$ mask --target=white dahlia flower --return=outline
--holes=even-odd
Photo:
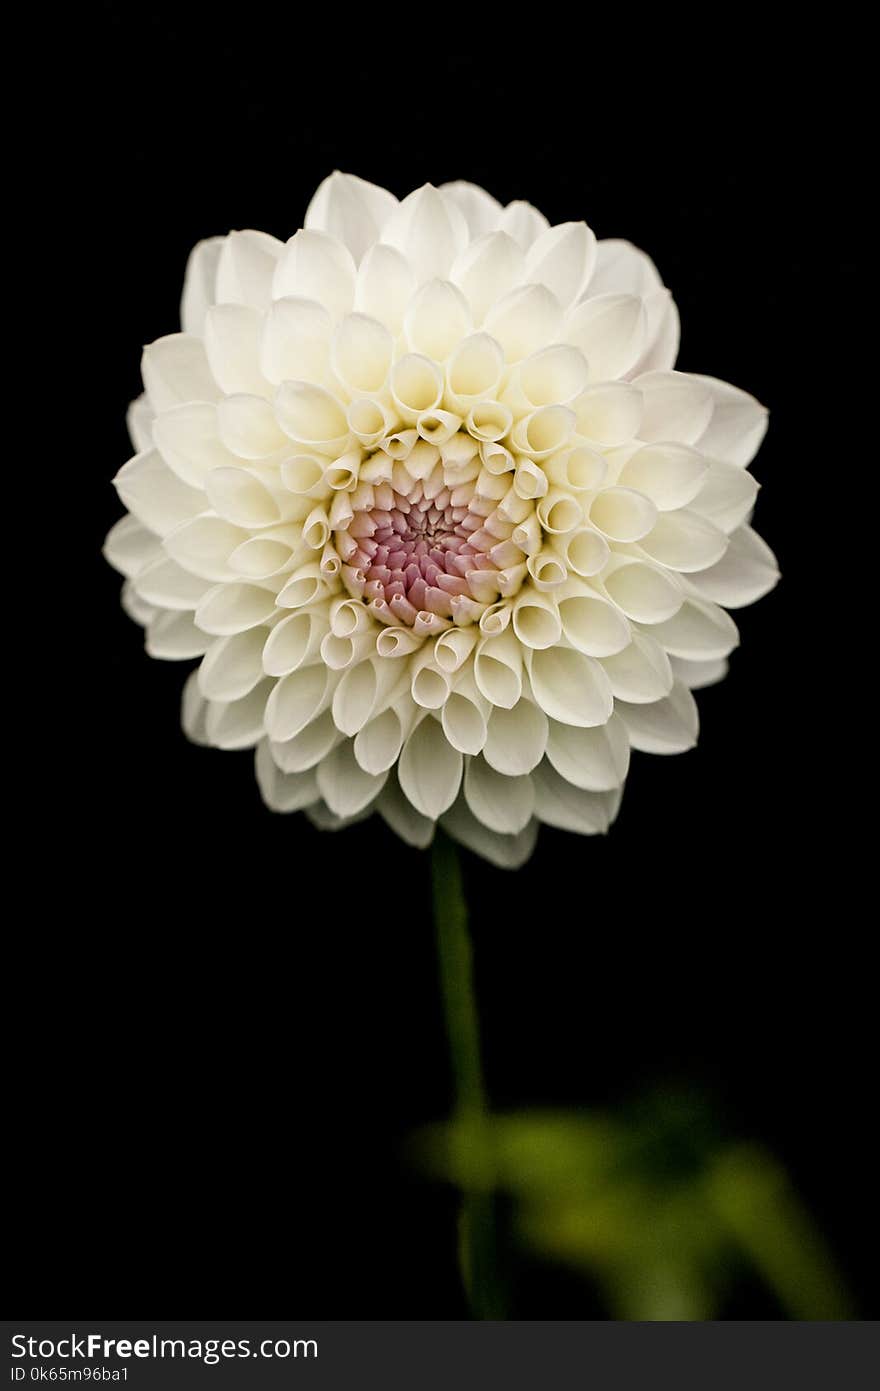
[[[143,355],[144,394],[130,407],[130,429],[137,452],[114,480],[128,514],[109,532],[105,555],[125,577],[125,608],[146,630],[146,651],[159,659],[201,660],[184,687],[183,725],[190,738],[225,750],[255,747],[257,783],[270,809],[305,810],[316,825],[333,829],[377,811],[407,842],[425,847],[439,821],[454,837],[498,864],[517,866],[531,853],[539,822],[587,834],[606,830],[618,807],[632,749],[669,755],[693,746],[699,723],[692,691],[722,678],[738,630],[725,609],[752,603],[778,579],[773,554],[748,525],[758,487],[747,469],[766,429],[766,411],[749,395],[716,379],[672,371],[678,344],[677,309],[648,257],[624,240],[598,241],[584,222],[552,226],[526,202],[503,206],[473,185],[425,186],[402,200],[353,176],[335,173],[318,188],[301,229],[285,244],[257,230],[201,241],[189,256],[182,301],[182,331],[152,342]]]

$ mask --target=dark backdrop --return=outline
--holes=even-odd
[[[319,179],[337,166],[404,192],[423,182],[470,177],[502,199],[529,198],[554,221],[587,218],[599,236],[627,236],[653,255],[683,314],[680,366],[737,382],[771,407],[771,429],[754,470],[763,485],[756,526],[778,552],[784,579],[775,594],[738,615],[743,641],[726,683],[699,696],[703,728],[698,750],[669,760],[636,755],[618,825],[601,841],[543,831],[534,859],[515,877],[467,860],[490,1093],[499,1105],[612,1103],[676,1081],[706,1087],[733,1134],[760,1139],[783,1159],[835,1252],[863,1313],[876,1312],[870,1259],[875,1157],[869,1144],[871,1057],[865,903],[855,885],[862,806],[845,782],[861,766],[869,697],[858,677],[867,636],[846,637],[848,546],[859,512],[842,475],[858,446],[848,409],[853,347],[830,328],[829,308],[857,294],[845,199],[857,166],[848,145],[857,120],[827,87],[839,64],[829,39],[822,87],[812,86],[804,33],[770,48],[762,25],[715,16],[647,32],[635,14],[604,30],[587,16],[499,14],[486,30],[456,11],[417,34],[385,8],[329,21],[273,3],[252,7],[98,5],[67,34],[52,33],[49,74],[29,50],[20,57],[38,86],[31,191],[45,235],[39,309],[51,368],[28,453],[50,512],[30,602],[38,665],[25,705],[42,720],[38,739],[23,722],[29,790],[16,826],[29,869],[12,936],[14,1217],[19,1216],[20,1309],[377,1318],[460,1316],[450,1194],[412,1178],[400,1157],[403,1136],[448,1111],[449,1093],[433,954],[427,861],[372,822],[335,838],[261,808],[250,757],[192,748],[178,730],[181,667],[145,658],[140,631],[118,610],[118,579],[98,556],[104,532],[121,512],[109,481],[129,453],[122,417],[138,389],[139,346],[174,328],[185,257],[195,239],[241,226],[291,236]],[[598,1310],[569,1279],[523,1266],[515,1310],[520,1317],[578,1317]],[[756,1287],[729,1314],[775,1317],[776,1308]],[[579,892],[559,900],[575,865]]]

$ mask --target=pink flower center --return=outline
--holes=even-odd
[[[356,511],[345,532],[335,538],[344,563],[343,574],[349,590],[369,604],[375,616],[387,622],[430,628],[430,615],[459,622],[475,619],[474,573],[499,568],[491,553],[499,539],[484,530],[485,512],[472,481],[452,488],[445,484],[435,492],[431,480],[415,480],[407,496],[385,483],[373,487],[373,504]]]

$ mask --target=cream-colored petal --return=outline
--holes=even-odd
[[[523,698],[509,710],[497,706],[492,712],[488,725],[487,737],[482,753],[487,764],[497,772],[511,778],[528,774],[541,760],[545,751],[548,735],[548,721],[546,715],[533,701]]]
[[[643,752],[659,754],[672,754],[684,752],[696,745],[699,729],[699,719],[696,705],[690,692],[683,684],[676,682],[668,696],[661,700],[647,704],[629,704],[618,700],[617,710],[627,728],[632,747]]]
[[[135,456],[120,469],[113,481],[121,501],[142,524],[157,535],[164,537],[181,524],[193,518],[206,509],[205,495],[183,483],[169,468],[155,449],[147,453]]]
[[[376,775],[365,772],[355,758],[352,740],[346,739],[339,743],[318,765],[316,775],[319,790],[330,810],[342,818],[356,815],[374,801],[383,787],[388,776],[386,772]]]
[[[276,264],[284,248],[283,243],[263,232],[251,230],[229,232],[223,243],[218,262],[216,276],[216,299],[218,303],[233,303],[249,305],[261,310],[267,309],[271,300],[272,283]]]
[[[399,249],[413,266],[418,284],[435,277],[446,278],[456,256],[469,241],[468,227],[464,216],[454,202],[444,199],[437,189],[427,184],[406,197],[392,213],[382,231],[382,242]]]
[[[613,709],[613,697],[608,677],[599,662],[571,648],[556,647],[542,651],[526,652],[526,661],[534,700],[548,716],[561,722],[584,727],[603,725],[609,718]]]
[[[535,796],[535,811],[540,821],[560,829],[582,834],[602,834],[606,832],[612,818],[613,794],[592,792],[580,789],[569,783],[545,760],[532,774]]]
[[[181,322],[183,330],[186,334],[201,336],[204,330],[205,316],[208,308],[217,301],[216,284],[218,263],[226,238],[217,236],[197,242],[191,252],[186,265],[181,303]]]
[[[383,227],[398,205],[398,200],[387,190],[353,175],[335,171],[321,182],[309,205],[304,220],[304,228],[327,233],[346,245],[355,261],[359,263],[371,246],[380,238]]]
[[[271,387],[260,369],[260,351],[265,314],[251,306],[239,304],[218,304],[208,310],[205,326],[205,348],[212,375],[224,393],[250,393],[267,397],[271,392]]]
[[[775,556],[769,546],[747,525],[732,533],[725,555],[713,565],[694,575],[691,580],[704,597],[729,608],[737,608],[753,603],[771,590],[779,580],[779,571]]]
[[[350,250],[337,238],[322,231],[301,228],[288,242],[277,264],[273,284],[273,299],[291,296],[317,301],[325,307],[334,319],[350,311],[353,305],[356,277],[356,267]]]
[[[398,778],[402,790],[415,809],[428,818],[435,820],[453,804],[460,785],[463,765],[462,755],[450,745],[439,722],[429,715],[417,725],[406,741],[398,765]]]
[[[536,844],[538,827],[534,819],[517,835],[504,835],[494,832],[474,816],[462,795],[442,818],[441,823],[444,830],[464,847],[487,860],[498,868],[517,870],[530,858]]]
[[[630,752],[629,738],[624,724],[617,714],[613,714],[605,725],[597,728],[586,729],[551,721],[546,748],[547,760],[565,781],[580,789],[595,792],[609,792],[623,784],[629,771]]]
[[[257,746],[255,758],[256,778],[263,801],[270,810],[279,813],[291,813],[309,806],[319,798],[315,769],[297,773],[282,772],[271,757],[267,740],[263,739]]]
[[[173,334],[158,339],[143,349],[141,371],[147,397],[152,410],[158,413],[188,401],[215,401],[221,393],[211,371],[203,342],[199,339],[187,334]]]

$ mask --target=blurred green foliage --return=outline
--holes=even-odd
[[[423,1130],[414,1140],[414,1154],[422,1170],[459,1188],[466,1195],[503,1195],[512,1214],[514,1237],[539,1256],[568,1265],[595,1281],[612,1318],[627,1320],[703,1320],[717,1318],[741,1275],[757,1276],[773,1294],[785,1316],[808,1320],[838,1320],[854,1317],[834,1262],[781,1165],[762,1146],[725,1139],[706,1100],[694,1095],[655,1093],[639,1104],[616,1113],[528,1112],[468,1116]]]

